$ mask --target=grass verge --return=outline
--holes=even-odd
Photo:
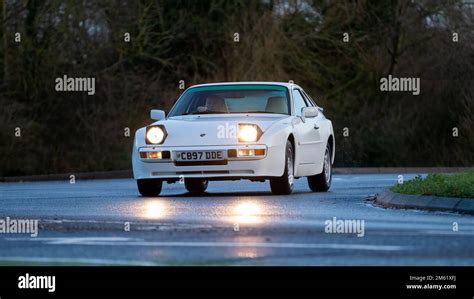
[[[402,184],[398,184],[389,189],[392,190],[390,191],[404,194],[425,195],[466,198],[474,198],[474,169],[465,173],[453,174],[430,174],[424,178],[417,176],[413,179],[405,182]]]

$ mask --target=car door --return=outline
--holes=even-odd
[[[323,132],[328,132],[327,123],[322,113],[322,111],[316,104],[313,100],[304,90],[300,90],[302,95],[306,101],[309,106],[317,107],[321,110],[317,117],[310,119],[317,133],[315,136],[315,147],[314,152],[315,164],[319,166],[323,165],[324,160],[325,148],[325,142],[329,136],[328,134]]]
[[[296,156],[295,162],[300,169],[305,173],[299,173],[302,175],[307,175],[308,169],[313,168],[311,165],[315,165],[316,161],[320,159],[317,158],[319,145],[321,141],[321,137],[314,118],[302,118],[302,108],[310,106],[309,101],[305,100],[302,93],[298,88],[294,88],[292,92],[293,94],[293,104],[295,117],[293,121],[294,129],[297,145],[295,150]]]

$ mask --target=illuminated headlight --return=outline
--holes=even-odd
[[[146,140],[148,144],[159,144],[163,143],[163,142],[166,137],[166,131],[163,126],[151,126],[146,128]]]
[[[254,142],[258,140],[261,134],[261,130],[260,129],[257,125],[251,124],[239,124],[238,138],[240,142]]]

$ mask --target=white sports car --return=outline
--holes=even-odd
[[[306,176],[310,189],[314,191],[326,191],[330,188],[332,173],[331,168],[334,160],[335,144],[332,122],[324,116],[320,107],[296,84],[271,82],[234,82],[197,85],[189,88],[183,93],[166,116],[163,110],[151,110],[151,118],[157,121],[136,131],[133,147],[132,160],[134,177],[137,181],[138,190],[144,196],[156,196],[160,194],[164,180],[169,183],[183,182],[188,191],[195,194],[204,193],[210,180],[232,180],[247,179],[253,181],[270,181],[271,191],[275,194],[291,194],[295,179]]]

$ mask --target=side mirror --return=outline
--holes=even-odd
[[[150,118],[154,120],[161,120],[165,119],[165,112],[163,110],[159,110],[153,109],[150,113]]]
[[[318,108],[316,107],[305,107],[303,108],[302,109],[302,116],[305,118],[313,118],[318,116],[319,112]]]

